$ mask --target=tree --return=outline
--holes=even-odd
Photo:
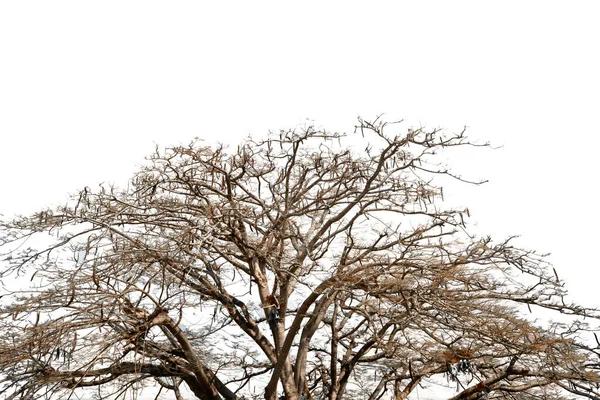
[[[63,206],[1,222],[0,237],[3,245],[0,362],[3,397],[24,399],[68,397],[74,391],[95,387],[98,398],[115,398],[150,381],[182,399],[182,383],[200,400],[256,398],[276,400],[282,392],[286,399],[405,399],[420,385],[440,379],[457,385],[453,399],[533,399],[600,398],[598,349],[587,342],[591,328],[578,318],[598,319],[598,311],[566,303],[564,286],[542,255],[512,246],[512,239],[497,242],[488,237],[477,238],[467,233],[468,210],[445,207],[440,180],[446,178],[464,180],[435,161],[442,150],[471,145],[463,133],[447,134],[439,130],[414,129],[398,135],[401,124],[360,121],[353,134],[340,134],[309,128],[275,134],[262,141],[245,140],[234,152],[195,143],[155,153],[124,190],[108,186],[82,190]],[[533,305],[574,318],[540,326],[529,319],[523,309]],[[26,282],[16,287],[7,282]]]

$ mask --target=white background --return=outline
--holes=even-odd
[[[384,112],[389,119],[405,119],[408,123],[457,130],[466,125],[472,138],[504,147],[496,151],[483,149],[455,162],[458,170],[467,177],[491,180],[482,187],[452,186],[453,200],[470,207],[476,231],[501,238],[509,234],[520,234],[519,245],[552,253],[550,258],[577,300],[589,306],[598,306],[599,255],[598,174],[600,87],[599,71],[600,7],[596,1],[535,1],[309,2],[210,2],[104,1],[4,1],[0,7],[0,214],[26,213],[64,200],[67,193],[103,182],[123,183],[154,148],[188,142],[194,137],[235,143],[249,134],[260,138],[270,129],[293,128],[310,120],[330,130],[352,130],[358,116],[368,119]]]

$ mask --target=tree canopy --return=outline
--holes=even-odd
[[[457,147],[474,146],[464,134],[421,128],[404,130],[402,123],[360,120],[354,132],[342,134],[309,127],[271,134],[264,140],[247,139],[235,149],[205,146],[200,141],[155,152],[124,189],[101,184],[97,189],[84,188],[62,205],[0,222],[2,296],[0,312],[0,394],[8,399],[67,398],[80,391],[90,391],[98,398],[114,399],[150,384],[181,399],[192,394],[200,400],[280,399],[407,399],[419,386],[434,382],[455,385],[452,399],[600,399],[599,354],[588,321],[598,319],[598,311],[567,302],[563,284],[542,255],[514,246],[512,237],[498,241],[468,233],[469,209],[449,207],[443,199],[442,180],[464,180],[442,164],[440,154]],[[566,317],[543,325],[525,314],[532,305]]]

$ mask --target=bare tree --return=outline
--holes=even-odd
[[[405,399],[420,385],[438,381],[456,385],[454,399],[535,399],[600,398],[598,349],[588,343],[591,330],[580,318],[597,319],[597,311],[566,303],[564,286],[542,255],[514,247],[511,240],[495,241],[468,235],[465,224],[469,210],[445,208],[440,180],[447,178],[462,180],[437,162],[441,150],[472,145],[462,133],[449,135],[439,130],[414,129],[398,135],[401,125],[361,121],[352,134],[340,134],[309,128],[278,133],[258,142],[248,139],[232,152],[195,143],[155,153],[124,190],[103,186],[96,190],[85,188],[63,206],[1,222],[3,302],[1,313],[0,363],[2,396],[12,399],[61,398],[92,386],[97,398],[117,398],[150,382],[182,399],[182,384],[200,400],[256,398],[276,400],[282,392],[286,399]],[[533,305],[570,317],[543,327],[527,318],[522,309]]]

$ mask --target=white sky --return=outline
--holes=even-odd
[[[551,259],[577,299],[589,305],[600,306],[596,297],[600,272],[597,193],[600,94],[599,3],[595,1],[537,1],[305,2],[204,2],[110,1],[6,1],[0,4],[0,213],[27,212],[62,201],[68,192],[103,181],[123,182],[154,147],[189,141],[193,136],[233,142],[248,135],[263,136],[268,129],[292,128],[308,119],[333,130],[351,130],[359,115],[368,119],[380,113],[433,127],[461,128],[467,124],[471,137],[504,146],[501,150],[476,152],[458,164],[465,176],[490,178],[490,184],[475,189],[461,186],[454,196],[470,208],[479,229],[501,239],[506,234],[522,234],[519,244],[553,254]]]

